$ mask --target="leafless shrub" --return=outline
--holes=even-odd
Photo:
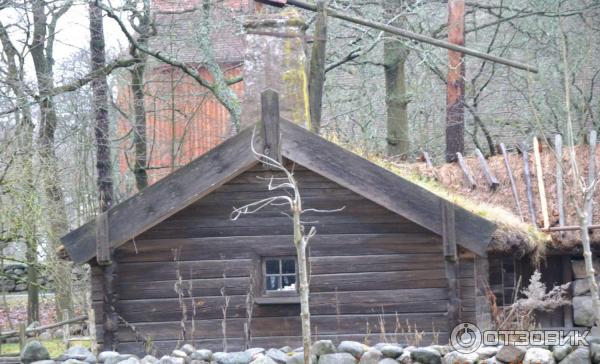
[[[224,299],[224,303],[222,307],[222,318],[221,325],[223,341],[222,346],[223,344],[223,352],[227,352],[227,312],[229,308],[230,297],[226,295],[226,290],[224,285],[220,291],[221,295]],[[223,276],[224,283],[227,277],[224,271]]]

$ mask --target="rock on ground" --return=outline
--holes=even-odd
[[[277,364],[274,360],[269,357],[264,355],[261,353],[259,353],[255,359],[250,363],[253,364]]]
[[[397,361],[402,364],[412,364],[411,353],[411,351],[406,350],[397,358],[396,359]]]
[[[46,360],[50,360],[50,355],[47,349],[38,341],[33,340],[28,343],[24,347],[20,356],[20,359],[23,364],[29,364],[36,361]]]
[[[99,354],[98,355],[98,360],[100,363],[104,363],[108,358],[113,358],[119,356],[119,355],[120,354],[115,351],[104,351]]]
[[[376,364],[381,360],[383,359],[383,354],[378,350],[374,348],[371,348],[362,355],[360,359],[359,364]]]
[[[329,354],[332,354],[337,352],[336,348],[331,340],[320,340],[313,343],[312,348],[312,353],[313,353],[318,356]]]
[[[280,364],[285,364],[287,361],[289,357],[286,353],[278,349],[273,349],[273,348],[268,350],[265,354],[265,355],[269,357],[277,363]]]
[[[589,327],[593,326],[594,322],[594,315],[592,302],[591,297],[587,296],[580,296],[578,297],[573,297],[572,301],[573,311],[573,316],[574,324],[578,326],[585,326]]]
[[[159,360],[155,357],[151,355],[145,355],[140,361],[141,364],[154,364],[158,363]]]
[[[478,359],[481,360],[487,359],[493,357],[498,353],[499,349],[498,347],[492,346],[485,346],[478,348],[476,352],[478,356]]]
[[[523,364],[555,364],[554,356],[551,351],[546,349],[540,348],[531,348],[526,351],[523,361]]]
[[[244,351],[249,354],[252,359],[256,359],[258,354],[263,354],[265,353],[265,349],[256,347],[257,348],[250,348]]]
[[[59,360],[64,360],[73,359],[77,360],[84,361],[93,355],[89,350],[81,346],[73,346],[61,355]]]
[[[171,354],[171,356],[180,358],[184,358],[184,359],[188,357],[188,355],[185,351],[181,350],[173,350]]]
[[[423,348],[418,348],[414,349],[411,353],[411,359],[420,363],[425,364],[441,364],[442,361],[440,352],[432,348],[425,347]]]
[[[590,364],[590,353],[588,347],[580,347],[575,350],[565,357],[559,364]]]
[[[360,359],[363,354],[365,351],[365,346],[361,343],[353,341],[342,341],[337,348],[338,352],[343,352],[348,353],[354,356],[355,358]]]
[[[384,357],[395,359],[399,357],[404,352],[403,348],[397,345],[390,344],[386,344],[386,345],[381,346],[379,350],[380,350]]]
[[[502,362],[498,361],[495,356],[490,358],[484,359],[479,361],[478,364],[502,364]]]
[[[218,352],[213,354],[212,360],[219,364],[249,364],[252,358],[248,353],[244,352],[230,352],[228,353]]]
[[[476,363],[479,358],[478,354],[474,352],[475,353],[470,353],[466,354],[455,351],[453,351],[443,356],[443,364],[472,364]]]
[[[304,364],[304,353],[302,352],[297,352],[287,358],[286,364]],[[316,364],[317,362],[317,356],[313,354],[312,353],[311,358],[312,363]]]
[[[135,357],[135,356],[131,354],[120,354],[116,356],[112,356],[105,359],[104,364],[114,364],[119,363],[133,357],[134,359]],[[166,363],[164,364],[168,364],[170,363]],[[173,364],[177,364],[179,363],[175,363]]]
[[[596,342],[591,342],[589,346],[591,360],[592,364],[600,364],[600,343]]]
[[[182,358],[174,357],[164,355],[166,356],[161,357],[158,363],[159,364],[185,364],[185,360]]]
[[[385,358],[378,362],[380,363],[377,364],[398,364],[398,361],[395,360],[390,358]]]
[[[330,354],[325,354],[320,356],[318,360],[318,364],[356,364],[357,362],[356,358],[350,354],[346,353],[334,353]]]
[[[123,361],[119,362],[119,364],[140,364],[140,360],[135,357],[131,357]]]
[[[527,350],[521,346],[508,345],[504,345],[498,352],[495,357],[498,360],[505,363],[520,363],[523,359]]]
[[[553,355],[556,362],[557,362],[561,361],[575,349],[574,347],[567,343],[568,344],[562,345],[558,345],[553,347]]]
[[[211,350],[199,349],[201,350],[196,350],[188,356],[192,360],[205,361],[209,362],[212,358],[212,352]]]
[[[190,344],[186,344],[181,347],[181,350],[187,354],[188,356],[196,350],[194,346]]]

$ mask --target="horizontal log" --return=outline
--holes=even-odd
[[[264,235],[262,236],[216,237],[209,238],[177,239],[137,240],[135,246],[131,241],[118,249],[115,254],[120,263],[129,262],[139,262],[164,261],[167,256],[172,256],[172,249],[180,249],[180,261],[211,259],[255,259],[261,256],[293,255],[295,251],[293,245],[291,236],[276,236]],[[402,233],[400,234],[317,234],[311,241],[310,253],[313,257],[337,255],[398,254],[408,254],[437,253],[442,254],[441,237],[427,233]]]
[[[194,279],[221,278],[225,275],[227,277],[243,277],[248,276],[255,264],[255,260],[245,259],[239,259],[235,260],[217,260],[185,261],[175,262],[171,261],[155,262],[148,263],[146,262],[132,262],[119,264],[118,271],[119,279],[129,282],[137,282],[160,281],[175,280],[177,277],[177,269],[183,280]]]
[[[291,222],[282,222],[281,224],[270,226],[253,225],[249,226],[219,226],[213,227],[169,225],[162,225],[152,229],[140,235],[137,239],[143,240],[152,239],[187,238],[218,237],[253,236],[274,235],[287,235],[294,231]],[[413,225],[405,225],[394,223],[359,223],[355,222],[337,223],[318,223],[313,224],[319,234],[386,234],[412,232],[409,228]],[[423,229],[414,229],[418,232],[423,231]]]
[[[328,316],[312,315],[311,320],[312,331],[321,335],[347,334],[364,332],[377,333],[397,333],[409,331],[416,326],[422,331],[432,331],[447,327],[444,313],[421,313],[420,314],[348,315],[332,315]],[[290,336],[301,335],[301,322],[299,317],[267,317],[265,318],[253,318],[251,322],[251,330],[253,335],[258,337],[267,336]],[[136,331],[144,337],[151,337],[155,340],[175,340],[182,335],[181,321],[149,323],[141,323],[135,324]],[[186,333],[198,339],[216,339],[222,337],[222,320],[198,320],[192,323],[190,320],[185,323]],[[228,332],[235,333],[242,333],[246,319],[228,319],[226,323]],[[118,333],[119,339],[123,341],[135,341],[136,335],[131,329],[120,325]]]
[[[422,289],[384,290],[319,293],[311,293],[311,313],[315,315],[356,314],[370,313],[374,314],[389,313],[441,312],[445,312],[447,303],[447,288],[442,288]],[[135,323],[153,321],[176,321],[181,319],[182,315],[181,304],[177,298],[161,299],[119,300],[117,307],[118,312],[129,322]],[[193,303],[197,319],[217,319],[222,318],[222,309],[225,304],[225,298],[218,296],[193,298],[183,299],[189,315],[192,310]],[[254,305],[253,317],[293,316],[299,314],[299,305]],[[246,314],[246,295],[231,295],[229,299],[229,304],[227,316],[231,318],[243,318]],[[101,301],[94,301],[95,307],[101,307]]]
[[[223,288],[226,295],[243,295],[247,294],[250,288],[249,277],[237,277],[235,278],[225,278],[188,280],[184,280],[181,285],[182,289],[182,294],[187,297],[219,296]],[[179,296],[175,288],[176,281],[132,282],[126,279],[120,278],[117,284],[117,289],[119,293],[119,299],[126,300],[164,298],[175,298]],[[92,299],[99,301],[103,299],[102,290],[100,286],[98,289],[93,288]]]

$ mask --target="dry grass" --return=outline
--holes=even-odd
[[[513,199],[509,180],[505,172],[502,156],[490,158],[490,167],[498,178],[501,186],[494,192],[490,192],[487,188],[483,174],[476,158],[465,158],[477,182],[478,188],[472,191],[466,186],[462,172],[456,163],[446,164],[436,167],[434,171],[428,169],[424,163],[410,163],[393,161],[381,155],[367,154],[363,151],[350,146],[342,145],[347,149],[423,188],[447,200],[456,204],[477,215],[492,221],[498,226],[489,248],[489,252],[521,255],[530,254],[535,261],[544,255],[546,247],[552,240],[552,236],[535,229],[528,221],[522,222],[513,209]],[[511,162],[517,185],[524,186],[522,175],[522,160],[520,155],[511,155]],[[520,199],[526,201],[524,187],[522,186]],[[547,195],[555,185],[546,185]],[[548,160],[550,156],[544,155],[546,165],[550,164]],[[522,207],[526,209],[526,202],[522,202]],[[535,175],[532,175],[532,181],[535,181]],[[537,197],[537,186],[534,192]],[[554,204],[548,204],[554,209]]]

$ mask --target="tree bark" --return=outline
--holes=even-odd
[[[465,88],[464,81],[465,71],[464,54],[456,51],[449,51],[448,56],[449,60],[448,71],[446,117],[446,162],[452,162],[456,160],[456,152],[464,153],[464,92]],[[448,43],[464,46],[464,0],[448,0]]]
[[[323,91],[325,79],[325,64],[327,33],[327,18],[325,4],[325,0],[319,0],[317,3],[317,17],[315,27],[314,38],[310,61],[309,76],[309,93],[310,119],[310,129],[318,135],[321,127],[322,101]]]
[[[409,53],[398,38],[393,38],[389,37],[384,40],[384,70],[386,94],[387,128],[387,154],[391,156],[396,156],[405,157],[410,148],[409,127],[407,111],[407,106],[409,101],[406,90],[405,67],[405,63]],[[384,7],[385,16],[387,21],[394,20],[389,25],[399,26],[404,17],[396,17],[401,10],[402,1],[396,0],[385,0]]]
[[[11,41],[4,26],[0,21],[0,41],[2,45],[8,70],[7,79],[9,86],[16,98],[17,110],[14,115],[17,122],[17,145],[20,156],[19,161],[22,176],[25,181],[24,187],[29,195],[35,195],[35,189],[32,172],[33,158],[33,139],[34,127],[28,99],[23,89],[24,79],[21,62],[16,61],[22,58]],[[24,227],[22,232],[26,240],[26,260],[28,265],[27,276],[28,292],[27,311],[27,318],[28,324],[39,320],[39,290],[37,266],[37,241],[36,226],[37,222],[33,216],[32,212],[27,209],[20,218]]]
[[[304,364],[311,364],[311,335],[310,312],[309,301],[308,262],[306,240],[302,232],[301,213],[302,209],[301,205],[301,201],[298,197],[292,207],[294,231],[294,243],[296,250],[298,261],[299,295],[300,295],[302,335],[304,358]]]
[[[54,29],[57,20],[70,6],[69,2],[58,10],[51,24],[48,23],[46,12],[45,2],[41,0],[32,1],[33,24],[33,33],[32,42],[29,48],[32,58],[35,70],[39,97],[40,119],[38,136],[40,167],[44,181],[47,201],[49,212],[48,217],[50,224],[49,239],[51,243],[50,251],[55,252],[60,244],[59,238],[67,232],[68,228],[64,198],[61,186],[59,171],[54,146],[57,123],[57,116],[52,94],[54,88],[53,75],[53,37],[48,37],[48,28]],[[57,317],[61,320],[64,310],[72,311],[70,265],[58,262],[58,258],[51,253],[52,268],[56,293]]]
[[[108,114],[108,87],[106,75],[99,75],[91,82],[93,111],[95,122],[97,184],[100,212],[108,211],[113,202],[112,164],[110,154],[109,123]],[[116,264],[110,252],[111,262],[103,267],[103,319],[104,333],[103,342],[104,350],[116,350],[118,343],[116,332],[118,328],[117,314],[115,308],[116,304],[115,283]],[[91,71],[94,72],[104,67],[105,63],[105,43],[104,39],[102,10],[92,2],[89,3]]]
[[[131,88],[133,96],[134,122],[134,133],[133,138],[135,151],[134,174],[138,191],[142,190],[148,186],[147,163],[147,134],[146,113],[144,97],[144,84],[145,56],[143,56],[144,60],[135,66],[131,72],[132,81]]]

